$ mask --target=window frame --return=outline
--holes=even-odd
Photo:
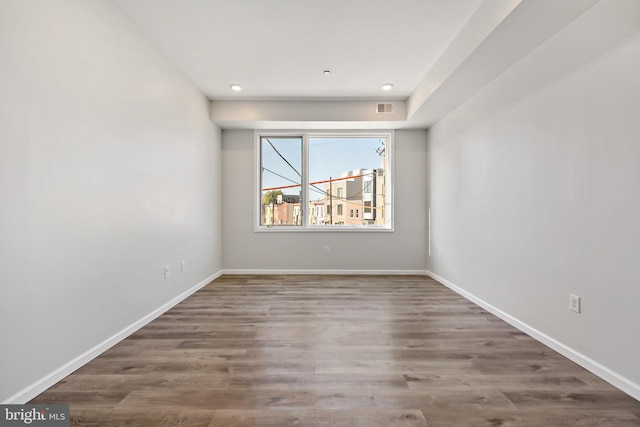
[[[363,195],[366,194],[372,194],[372,185],[373,181],[372,180],[368,180],[363,182]]]
[[[266,131],[256,130],[254,134],[254,232],[320,232],[324,233],[339,232],[394,232],[394,206],[395,144],[393,131],[349,131],[329,132],[325,131],[271,130]],[[382,138],[386,139],[385,154],[385,207],[384,212],[385,224],[381,225],[360,224],[354,225],[312,225],[308,223],[310,215],[309,200],[309,180],[308,176],[309,164],[309,140],[313,138]],[[262,193],[261,185],[262,177],[261,141],[262,137],[300,137],[302,141],[302,187],[301,198],[302,224],[286,226],[261,224]],[[325,215],[329,214],[329,206],[325,206]]]

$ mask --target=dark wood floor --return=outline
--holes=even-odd
[[[514,426],[640,426],[640,403],[431,279],[420,277],[386,276],[223,276],[32,401],[70,403],[72,425],[111,426],[174,425],[209,426],[427,426],[435,427]]]

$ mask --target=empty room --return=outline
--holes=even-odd
[[[640,1],[629,0],[0,0],[0,419],[0,425],[199,426],[640,426],[640,250]]]

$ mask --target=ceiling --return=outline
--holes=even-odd
[[[406,99],[480,5],[480,0],[182,0],[114,0],[117,5],[163,50],[209,99]],[[239,83],[245,88],[239,93],[231,92],[230,84]],[[381,85],[388,82],[395,84],[391,92],[382,92]],[[323,70],[331,70],[331,75],[324,75]]]
[[[476,93],[595,4],[598,0],[233,0],[112,0],[155,45],[211,100],[211,119],[222,128],[295,128],[342,129],[428,127]],[[375,102],[394,102],[394,113],[381,115],[375,112]],[[243,91],[235,92],[229,88],[233,83],[242,85]],[[391,91],[381,90],[384,83],[393,83]]]

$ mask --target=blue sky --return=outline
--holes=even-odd
[[[309,138],[309,174],[311,182],[341,177],[344,172],[359,168],[368,169],[381,167],[382,158],[375,150],[383,146],[381,138]],[[293,182],[299,183],[301,179],[294,169],[301,173],[302,157],[301,138],[273,138],[269,138],[275,149],[265,140],[262,147],[262,166],[266,169],[263,173],[263,188],[273,187],[293,184]],[[282,190],[286,194],[299,194],[299,187]],[[289,165],[279,156],[276,150],[291,164]],[[316,194],[311,194],[311,199],[316,198]],[[318,186],[324,188],[322,184]]]

